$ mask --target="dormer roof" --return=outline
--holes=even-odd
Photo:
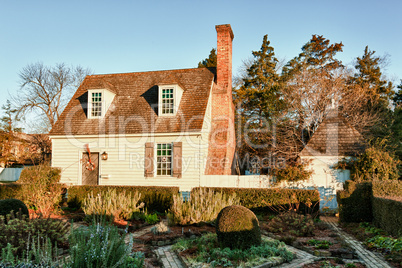
[[[83,135],[116,134],[163,133],[188,132],[194,132],[201,131],[209,97],[215,76],[215,68],[196,68],[188,69],[131,73],[98,75],[87,76],[70,101],[51,131],[49,135]],[[177,84],[184,90],[176,115],[172,117],[164,117],[158,116],[158,91],[159,85]],[[108,110],[102,119],[92,120],[87,117],[87,107],[88,92],[92,89],[106,89],[116,94]]]

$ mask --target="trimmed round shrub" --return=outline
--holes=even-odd
[[[222,249],[228,247],[232,249],[244,249],[248,248],[252,246],[258,246],[261,242],[261,234],[258,220],[254,213],[250,210],[242,206],[238,205],[234,205],[223,208],[218,215],[216,225],[216,231],[219,244]]]
[[[5,200],[0,200],[0,215],[4,216],[5,217],[13,211],[15,214],[20,211],[21,215],[26,215],[28,219],[29,217],[29,212],[27,207],[21,200],[15,199],[3,199]]]

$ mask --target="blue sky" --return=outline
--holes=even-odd
[[[346,65],[362,54],[366,45],[378,55],[389,54],[390,62],[385,74],[399,85],[402,74],[402,0],[330,1],[252,1],[188,1],[83,1],[24,1],[0,0],[0,106],[5,103],[10,94],[15,94],[19,91],[18,73],[28,64],[40,61],[47,65],[52,65],[63,62],[70,65],[79,65],[90,68],[97,74],[190,68],[196,67],[198,62],[207,57],[212,47],[216,46],[215,24],[231,24],[235,36],[233,46],[233,69],[235,74],[244,60],[251,56],[251,51],[260,49],[263,36],[267,34],[278,58],[288,60],[298,55],[302,46],[315,34],[323,35],[333,43],[343,41],[345,51],[337,55]]]

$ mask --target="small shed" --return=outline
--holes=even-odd
[[[310,179],[304,186],[318,188],[321,198],[320,209],[326,208],[333,209],[337,209],[336,191],[344,188],[342,183],[350,178],[350,170],[334,169],[335,165],[343,158],[353,158],[364,151],[364,140],[360,132],[346,122],[344,118],[335,109],[330,112],[319,126],[300,154],[300,159],[309,161],[309,168],[314,171]]]

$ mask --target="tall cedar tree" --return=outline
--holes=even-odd
[[[367,139],[371,139],[384,138],[388,139],[392,132],[391,128],[393,119],[393,113],[389,107],[390,104],[394,95],[393,84],[387,80],[383,79],[380,65],[381,65],[382,58],[375,55],[375,51],[372,51],[366,46],[362,57],[357,57],[355,66],[356,72],[349,82],[354,87],[360,87],[366,96],[363,108],[365,110],[372,113],[376,113],[380,119],[366,131],[364,133]]]
[[[382,79],[382,73],[380,68],[380,64],[381,58],[374,55],[375,51],[368,50],[368,46],[366,46],[362,57],[357,57],[357,63],[355,67],[357,71],[352,79],[351,77],[351,82],[359,85],[367,91],[371,98],[371,100],[368,104],[370,109],[385,109],[387,108],[394,93],[392,83],[388,81]]]
[[[323,72],[328,75],[330,75],[332,71],[338,68],[343,66],[341,62],[334,58],[337,53],[342,51],[343,43],[339,43],[329,44],[330,40],[326,39],[321,35],[313,35],[311,40],[302,47],[302,52],[296,57],[289,61],[283,69],[282,76],[283,79],[288,80],[292,79],[292,76],[306,69],[317,69]]]
[[[281,97],[281,85],[279,76],[276,72],[276,66],[278,61],[274,53],[274,48],[271,46],[267,36],[265,34],[260,51],[252,51],[254,59],[251,65],[247,70],[247,77],[243,79],[243,83],[240,88],[234,89],[234,97],[237,108],[236,110],[238,119],[236,123],[238,124],[237,129],[242,133],[237,133],[238,137],[239,155],[244,164],[247,156],[254,157],[266,157],[267,150],[273,150],[270,146],[274,144],[274,126],[278,116],[283,109],[284,103]],[[247,169],[244,165],[241,169]]]
[[[213,48],[212,49],[210,52],[209,57],[198,63],[198,68],[200,68],[207,67],[205,68],[216,67],[217,65],[217,57],[216,50],[217,49]]]

